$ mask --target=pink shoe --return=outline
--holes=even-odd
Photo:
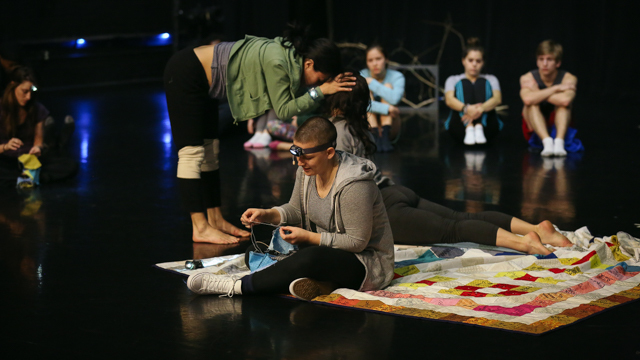
[[[245,142],[243,146],[244,146],[245,149],[249,149],[253,147],[253,143],[249,140],[250,141]]]
[[[273,150],[277,150],[278,145],[283,142],[281,141],[276,140],[269,143],[269,148],[271,148]]]

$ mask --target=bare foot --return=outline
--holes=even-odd
[[[546,220],[535,226],[535,231],[539,236],[542,242],[542,243],[551,245],[557,247],[569,247],[573,245],[567,238],[556,230],[551,222]]]
[[[193,234],[192,238],[194,242],[203,242],[217,244],[234,244],[239,242],[239,239],[226,233],[214,228],[207,224],[204,228],[198,229],[194,224],[193,229]]]
[[[211,225],[218,229],[222,232],[230,235],[236,237],[240,241],[248,240],[250,236],[250,232],[240,229],[223,219],[218,219],[215,225]]]
[[[521,239],[524,241],[527,246],[527,254],[536,254],[547,255],[551,253],[542,243],[538,234],[534,232],[530,232]]]

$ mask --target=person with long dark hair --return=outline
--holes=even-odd
[[[414,191],[406,187],[395,184],[377,170],[374,178],[381,191],[395,242],[400,244],[423,245],[442,243],[473,242],[488,245],[502,246],[524,252],[538,254],[548,254],[549,250],[542,245],[549,244],[555,246],[568,246],[572,244],[547,221],[534,225],[510,215],[493,211],[470,213],[457,212],[453,210],[419,197]],[[332,115],[332,119],[337,129],[337,149],[370,159],[374,155],[376,148],[373,138],[370,133],[367,118],[367,110],[369,106],[369,91],[366,80],[358,74],[353,90],[348,93],[338,93],[327,97],[325,101],[325,110]],[[525,235],[520,237],[515,234]]]
[[[400,72],[392,69],[388,69],[388,60],[387,55],[382,46],[375,44],[368,47],[365,52],[367,68],[361,71],[361,75],[366,78],[372,98],[371,104],[368,115],[368,120],[371,127],[371,131],[378,147],[380,152],[389,152],[393,150],[390,137],[394,136],[394,126],[399,126],[399,110],[397,106],[400,102],[404,94],[405,86],[405,76]]]
[[[77,168],[77,163],[70,158],[62,156],[74,129],[74,121],[69,115],[65,119],[65,124],[59,136],[52,132],[54,121],[46,107],[35,99],[35,92],[37,88],[37,80],[32,69],[25,66],[15,66],[9,75],[8,81],[0,102],[0,165],[3,174],[1,179],[14,181],[19,174],[18,157],[24,154],[29,154],[39,157],[42,164],[40,179],[45,182],[63,179],[74,173]]]
[[[340,74],[341,66],[340,52],[336,45],[327,39],[310,39],[307,29],[297,26],[290,26],[284,37],[269,39],[246,35],[242,40],[184,49],[173,55],[166,66],[164,77],[166,96],[173,137],[178,153],[177,177],[183,206],[191,215],[193,241],[223,244],[237,242],[241,239],[248,239],[249,233],[234,226],[224,219],[221,212],[220,177],[218,163],[219,142],[218,137],[217,111],[218,99],[227,98],[232,115],[236,122],[258,117],[273,108],[279,118],[285,120],[314,108],[326,95],[341,91],[348,91],[352,84],[347,76]]]
[[[187,282],[189,289],[198,294],[226,294],[230,295],[277,294],[288,293],[305,300],[328,294],[336,288],[347,288],[363,291],[377,290],[387,286],[393,278],[394,255],[392,234],[381,195],[374,181],[375,165],[369,160],[344,152],[335,150],[337,135],[336,127],[326,118],[315,116],[304,122],[296,131],[291,152],[295,154],[298,164],[295,185],[288,203],[269,209],[247,209],[240,220],[248,227],[261,223],[280,225],[279,234],[282,240],[299,247],[297,252],[272,265],[241,278],[228,275],[216,275],[204,272],[191,275]]]
[[[448,77],[445,83],[445,102],[450,109],[450,114],[445,123],[445,128],[454,139],[467,145],[484,144],[491,141],[503,129],[503,124],[495,110],[502,100],[500,85],[496,76],[481,73],[484,63],[484,49],[480,44],[478,38],[469,38],[462,54],[462,63],[465,71],[461,74]]]

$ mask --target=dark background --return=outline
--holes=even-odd
[[[576,122],[604,122],[622,132],[637,127],[637,117],[607,119],[610,107],[632,107],[640,98],[640,92],[633,82],[633,62],[639,25],[629,2],[619,1],[445,1],[290,1],[283,0],[203,1],[139,0],[127,1],[27,0],[3,2],[0,23],[3,42],[12,41],[22,43],[25,60],[38,70],[41,88],[47,90],[127,82],[158,81],[168,58],[175,49],[192,45],[211,33],[220,33],[228,40],[240,39],[245,34],[273,37],[280,35],[286,23],[294,19],[311,24],[316,35],[331,37],[338,42],[382,43],[390,52],[401,45],[417,55],[432,47],[436,48],[417,59],[424,64],[434,63],[445,27],[435,24],[449,21],[465,37],[478,36],[485,47],[486,72],[498,76],[503,90],[503,102],[510,107],[507,133],[518,131],[518,115],[521,105],[518,95],[518,77],[535,66],[535,48],[540,41],[551,38],[563,44],[565,55],[561,66],[579,77],[574,118]],[[462,73],[460,39],[452,32],[446,41],[440,64],[440,86],[449,75]],[[145,46],[143,38],[167,31],[173,35],[174,45]],[[63,46],[80,37],[86,38],[90,46],[84,49]],[[406,55],[397,54],[390,58],[405,64],[410,60]],[[43,59],[47,50],[48,60]]]

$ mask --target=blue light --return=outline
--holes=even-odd
[[[82,38],[80,38],[76,40],[76,45],[79,47],[81,47],[86,44],[86,40]]]
[[[168,39],[170,38],[170,34],[165,32],[165,33],[160,34],[159,37],[162,39]]]

